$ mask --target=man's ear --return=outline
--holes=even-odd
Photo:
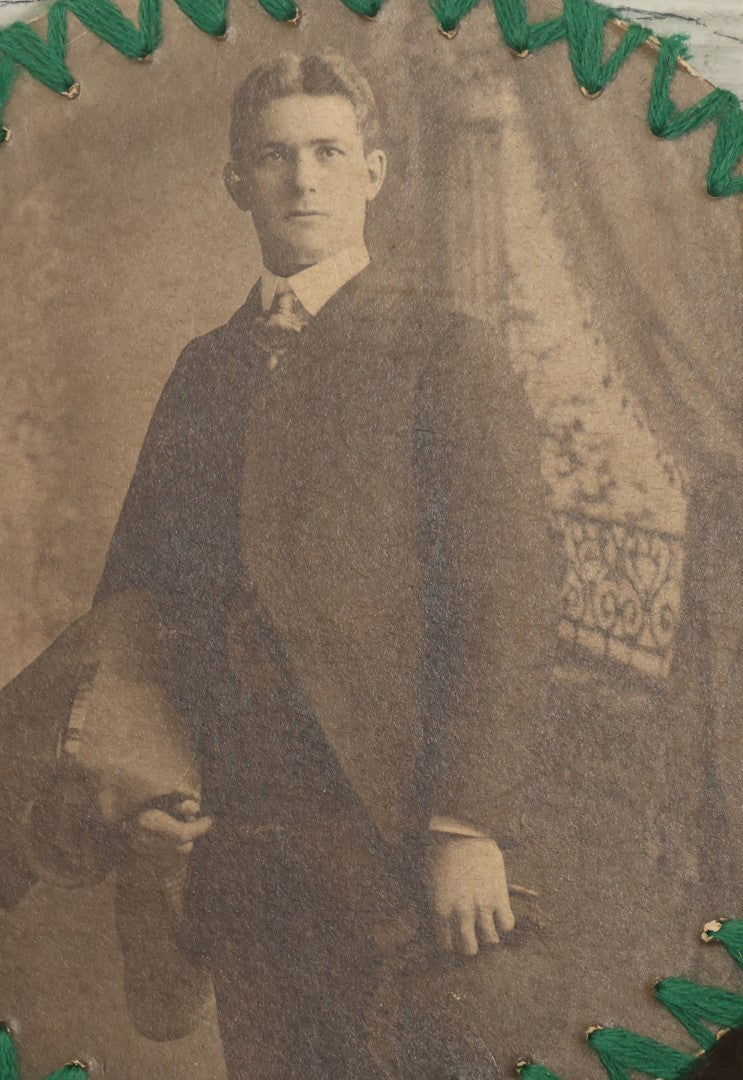
[[[385,179],[387,167],[387,157],[384,151],[380,149],[376,149],[366,153],[365,157],[369,180],[369,187],[367,197],[369,201],[373,200],[379,192]]]
[[[251,209],[251,194],[249,182],[245,178],[240,172],[237,166],[232,162],[228,162],[225,167],[223,175],[226,187],[232,199],[241,210],[248,211]]]

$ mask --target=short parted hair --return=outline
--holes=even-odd
[[[297,94],[306,94],[319,96],[338,95],[347,98],[353,107],[365,149],[369,150],[377,146],[380,135],[379,116],[373,93],[366,79],[349,59],[332,49],[324,49],[318,52],[302,56],[292,53],[283,53],[268,63],[255,68],[239,86],[233,100],[230,129],[230,149],[232,160],[237,163],[249,147],[259,113],[273,100]]]

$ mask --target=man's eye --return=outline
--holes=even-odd
[[[329,159],[338,156],[344,156],[342,151],[339,147],[331,146],[322,146],[318,148],[318,155],[322,158]]]
[[[260,162],[277,161],[283,160],[284,154],[278,149],[267,149],[260,154]]]

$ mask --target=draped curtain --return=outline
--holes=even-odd
[[[741,561],[743,436],[741,256],[738,206],[709,199],[704,189],[712,131],[672,144],[653,138],[645,119],[656,55],[649,46],[638,51],[603,95],[589,102],[579,91],[564,43],[519,60],[504,46],[490,12],[476,11],[468,28],[469,41],[438,52],[434,66],[427,46],[407,60],[418,86],[419,129],[425,131],[426,227],[430,273],[449,302],[496,327],[524,381],[543,435],[542,468],[549,487],[549,510],[560,540],[562,588],[551,722],[544,748],[553,781],[529,786],[520,795],[526,817],[533,815],[532,851],[506,853],[516,880],[538,886],[551,917],[540,941],[492,959],[475,975],[452,977],[446,988],[472,1002],[472,1020],[502,1062],[529,1053],[569,1077],[591,1074],[590,1054],[581,1049],[577,1024],[614,1022],[678,1042],[674,1026],[650,1010],[647,985],[671,971],[709,977],[710,959],[699,954],[698,931],[705,918],[738,910],[743,817],[741,813],[743,584]],[[703,96],[709,87],[680,72],[673,93],[682,108]],[[530,5],[533,18],[560,10],[552,1]],[[607,48],[616,47],[623,31],[607,27]],[[540,1023],[524,1003],[538,1000]]]
[[[743,576],[740,553],[743,536],[743,307],[740,206],[706,196],[704,182],[713,129],[674,144],[653,138],[645,118],[656,54],[650,45],[639,50],[600,97],[590,101],[580,94],[564,42],[519,61],[505,48],[494,25],[462,64],[455,50],[441,56],[437,75],[448,88],[445,98],[420,105],[430,131],[426,175],[438,191],[436,223],[443,236],[450,292],[459,307],[507,328],[509,348],[544,430],[543,466],[565,559],[561,637],[578,649],[629,666],[706,715],[703,752],[714,762],[715,804],[724,803],[727,828],[743,825],[736,779],[742,744],[734,718],[743,697]],[[682,108],[707,94],[710,86],[679,70],[672,95]],[[558,12],[559,3],[543,0],[529,5],[533,20]],[[607,50],[615,48],[624,32],[612,24],[606,30]]]
[[[8,589],[2,642],[8,679],[88,605],[149,417],[178,352],[190,339],[225,320],[240,305],[260,266],[248,220],[230,203],[222,184],[229,102],[238,80],[262,57],[332,44],[366,71],[383,108],[391,172],[371,211],[370,248],[397,266],[412,299],[421,287],[496,327],[525,383],[544,434],[543,465],[562,553],[563,608],[553,630],[564,650],[555,669],[553,714],[544,747],[553,786],[523,781],[516,793],[534,822],[530,843],[505,855],[514,881],[541,892],[523,939],[437,977],[445,1006],[460,1009],[509,1071],[517,1056],[531,1054],[572,1080],[596,1074],[580,1034],[590,1022],[619,1023],[679,1043],[676,1025],[653,1012],[645,984],[668,972],[710,975],[708,950],[700,964],[697,931],[704,918],[739,913],[740,797],[741,614],[743,610],[740,223],[734,200],[712,201],[703,186],[713,131],[705,129],[676,143],[655,140],[645,120],[655,55],[643,47],[599,98],[589,101],[579,93],[564,42],[519,61],[505,47],[490,4],[475,7],[453,41],[439,35],[420,0],[390,0],[376,21],[362,21],[335,0],[313,0],[299,29],[276,24],[255,4],[234,5],[227,41],[208,41],[173,4],[165,5],[166,45],[154,64],[138,66],[73,24],[73,61],[84,88],[76,103],[56,101],[38,84],[20,83],[9,118],[18,135],[4,169],[6,202],[19,210],[8,223],[4,339],[12,361],[6,379],[2,537]],[[223,1075],[213,1016],[190,1041],[160,1046],[139,1040],[126,1020],[108,884],[68,895],[40,887],[3,927],[8,942],[6,991],[27,1034],[26,1066],[40,1076],[87,1047],[103,1046],[117,1076]],[[703,96],[707,87],[682,73],[673,93],[681,106]],[[533,20],[561,10],[560,0],[529,0]],[[90,1012],[91,986],[102,1008]]]

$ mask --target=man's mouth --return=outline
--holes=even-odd
[[[302,218],[323,217],[328,216],[324,213],[316,210],[310,210],[300,209],[298,210],[294,210],[287,212],[284,216],[287,218]]]

